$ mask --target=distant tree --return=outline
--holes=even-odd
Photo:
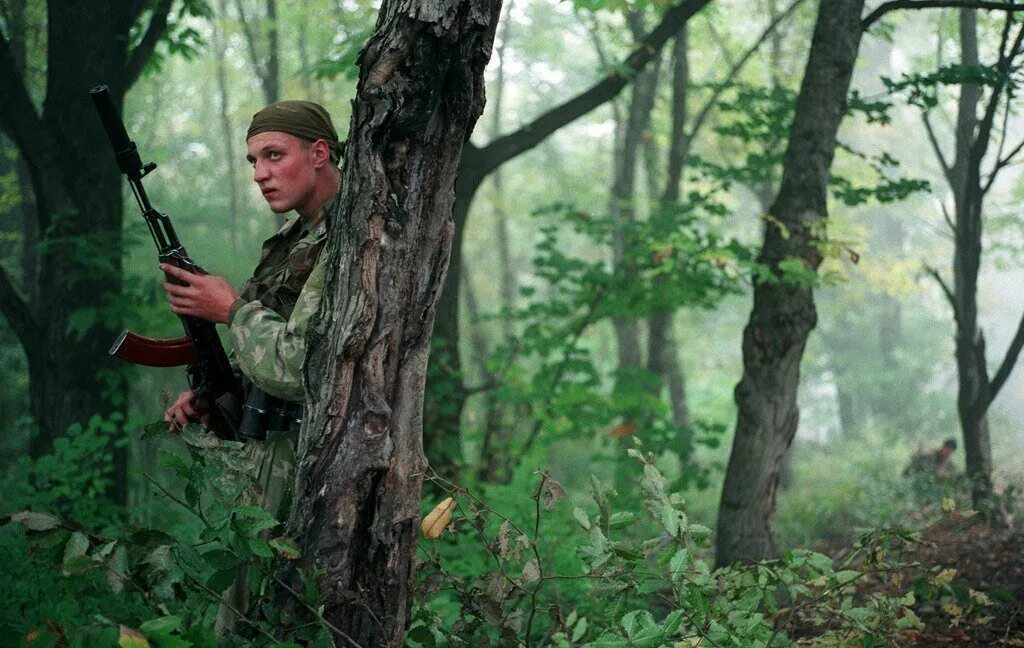
[[[247,9],[246,0],[235,0],[235,5],[241,29],[245,39],[250,62],[260,84],[265,104],[269,105],[281,100],[281,85],[279,35],[277,13],[277,0],[265,0],[263,13],[254,15]]]
[[[0,310],[19,339],[27,357],[30,375],[30,410],[38,429],[29,446],[33,456],[45,453],[70,424],[87,420],[93,414],[109,415],[118,409],[119,368],[106,352],[121,321],[122,182],[88,93],[91,84],[107,83],[117,106],[145,67],[160,40],[169,33],[168,17],[173,1],[118,0],[99,4],[82,0],[47,2],[47,45],[45,98],[39,111],[17,61],[11,38],[13,26],[5,21],[0,37],[0,127],[15,143],[30,173],[39,231],[38,272],[33,290],[21,290],[8,272],[0,267]],[[187,1],[186,11],[201,14],[205,5]]]
[[[821,261],[827,215],[827,191],[839,124],[845,111],[849,89],[862,32],[893,9],[981,4],[990,9],[1013,10],[1014,5],[949,1],[907,2],[900,0],[884,3],[862,20],[863,0],[823,0],[820,6],[805,72],[796,105],[784,160],[781,183],[764,228],[764,243],[756,261],[767,272],[755,281],[752,312],[743,333],[743,375],[734,393],[738,409],[736,430],[720,502],[716,541],[716,561],[720,566],[739,560],[758,560],[776,553],[771,527],[780,463],[790,446],[798,425],[797,391],[800,380],[800,366],[808,336],[817,321],[813,287]]]
[[[349,645],[400,647],[409,617],[420,516],[420,489],[427,466],[423,452],[421,419],[432,329],[453,239],[452,206],[461,153],[484,106],[483,70],[490,56],[501,5],[500,0],[444,1],[428,5],[408,0],[384,0],[375,32],[361,52],[359,82],[346,147],[341,196],[329,229],[326,285],[318,315],[310,330],[305,379],[308,400],[300,442],[296,500],[289,528],[301,538],[302,556],[294,566],[310,573],[319,572],[324,617],[349,639]],[[293,572],[292,587],[301,587],[301,578]]]
[[[679,28],[712,0],[685,0],[664,12],[659,23],[624,61],[593,86],[553,108],[513,132],[497,138],[482,147],[466,143],[459,174],[454,210],[455,233],[450,266],[438,310],[435,358],[455,386],[445,403],[433,405],[424,429],[427,454],[441,473],[460,463],[458,436],[461,412],[467,395],[462,384],[459,350],[460,317],[459,306],[459,280],[462,261],[462,240],[473,198],[485,179],[503,164],[538,145],[553,133],[614,98],[654,57]]]
[[[943,206],[946,223],[953,234],[952,282],[947,282],[936,269],[929,270],[941,286],[953,312],[955,328],[955,352],[958,380],[957,409],[964,442],[967,473],[972,483],[972,500],[977,508],[984,509],[992,487],[992,462],[988,410],[1012,371],[1024,346],[1024,317],[995,374],[990,376],[984,336],[978,320],[978,279],[982,261],[985,201],[999,174],[1018,159],[1024,144],[1008,145],[1011,105],[1019,88],[1014,73],[1024,57],[1024,28],[1009,14],[1003,26],[995,64],[983,67],[980,60],[976,9],[959,9],[960,64],[944,67],[929,75],[912,75],[896,86],[911,88],[913,101],[922,107],[923,123],[952,195],[952,211]],[[935,131],[933,112],[938,102],[935,91],[944,83],[960,84],[951,160],[941,143],[947,139]],[[994,158],[986,165],[992,145],[997,142]]]

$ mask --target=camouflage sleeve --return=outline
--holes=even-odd
[[[305,334],[310,319],[318,307],[324,282],[326,254],[322,256],[310,274],[300,293],[290,318],[286,320],[274,311],[257,301],[250,302],[238,309],[230,325],[230,334],[234,348],[234,359],[244,374],[269,394],[286,400],[301,401],[304,397],[301,371],[305,353]]]

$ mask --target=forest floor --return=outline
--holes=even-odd
[[[1004,646],[1024,647],[1024,529],[988,524],[977,516],[966,516],[953,512],[925,528],[922,543],[907,557],[924,565],[934,565],[956,570],[946,596],[919,602],[915,611],[925,624],[925,629],[907,634],[907,645]],[[972,589],[985,595],[993,603],[957,620],[957,610],[973,602],[970,595]]]
[[[1024,535],[1019,516],[1015,523],[991,525],[975,515],[949,511],[923,528],[922,542],[903,555],[903,563],[915,565],[905,570],[904,591],[886,593],[900,595],[912,590],[915,594],[914,611],[924,624],[922,629],[905,631],[898,639],[900,646],[1007,646],[1024,648]],[[923,577],[926,570],[942,572],[946,585],[936,588],[931,578]],[[878,583],[864,582],[859,592],[865,596],[880,589]],[[850,547],[830,546],[824,550],[836,557],[848,551]],[[808,628],[804,636],[812,642],[816,629]],[[929,513],[922,510],[922,518]]]

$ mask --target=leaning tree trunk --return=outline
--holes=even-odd
[[[463,148],[484,106],[483,71],[491,52],[501,0],[440,0],[431,4],[408,0],[384,0],[373,35],[360,55],[360,76],[345,153],[341,197],[330,219],[326,284],[318,315],[309,333],[306,370],[307,411],[300,439],[296,500],[290,526],[301,538],[303,554],[297,568],[323,570],[321,586],[325,618],[362,646],[401,646],[409,615],[422,479],[427,466],[423,451],[421,423],[425,378],[436,306],[444,280],[453,234],[454,185]]]
[[[785,281],[755,283],[753,309],[743,335],[743,375],[735,391],[738,412],[736,432],[723,487],[718,520],[716,561],[720,566],[739,560],[758,560],[776,553],[771,529],[780,460],[788,450],[798,424],[797,390],[802,356],[809,333],[817,323],[812,287]],[[809,270],[816,270],[822,260],[813,238],[826,217],[826,192],[838,126],[841,121],[862,31],[860,15],[864,0],[822,0],[819,10],[806,69],[797,102],[784,163],[781,188],[770,212],[789,232],[785,237],[778,226],[767,225],[758,261],[780,276],[779,263],[788,259],[800,259]]]

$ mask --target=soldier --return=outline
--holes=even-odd
[[[955,469],[951,459],[957,447],[957,441],[951,438],[944,441],[943,445],[935,450],[922,450],[915,454],[903,472],[904,476],[917,478],[926,476],[938,480],[943,480],[954,476]]]
[[[328,113],[321,105],[305,101],[283,101],[269,106],[255,114],[247,134],[248,158],[254,169],[253,177],[273,213],[298,212],[278,232],[264,243],[257,268],[237,293],[223,277],[195,274],[164,264],[159,268],[185,285],[164,283],[173,312],[227,325],[233,345],[232,360],[243,380],[247,394],[240,434],[247,441],[243,451],[256,481],[254,497],[249,499],[283,521],[287,516],[289,483],[304,394],[300,373],[305,351],[305,329],[318,306],[324,278],[324,263],[317,264],[326,239],[326,217],[336,204],[340,180],[339,162],[341,146]],[[164,415],[172,432],[189,422],[206,423],[208,406],[190,390],[182,393]],[[248,608],[244,568],[225,596],[236,610]],[[218,636],[226,637],[234,627],[235,617],[225,604],[217,618]]]

